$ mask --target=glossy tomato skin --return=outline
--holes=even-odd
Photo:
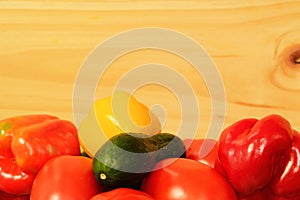
[[[186,147],[186,158],[198,161],[203,163],[213,168],[218,157],[218,141],[213,139],[209,139],[202,138],[198,139],[184,139],[184,143]]]
[[[97,195],[90,199],[91,200],[154,200],[151,196],[141,191],[136,190],[127,188],[119,188],[106,192],[101,193]]]
[[[169,158],[171,159],[166,159],[160,162],[155,166],[157,170],[150,173],[143,181],[141,186],[141,190],[147,193],[155,199],[164,200],[237,200],[236,194],[230,184],[226,180],[226,179],[210,167],[202,163],[189,159],[181,158],[177,159]]]
[[[63,155],[50,159],[41,169],[38,173],[34,182],[32,188],[30,199],[33,200],[53,200],[51,199],[60,200],[86,200],[105,190],[104,186],[99,185],[93,175],[92,168],[92,159],[85,157],[79,156],[75,156]]]

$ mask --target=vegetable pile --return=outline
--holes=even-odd
[[[54,116],[43,114],[28,115],[11,117],[0,121],[0,200],[8,200],[107,200],[182,200],[201,199],[206,200],[293,200],[300,199],[300,134],[294,130],[288,120],[278,114],[270,114],[260,119],[250,118],[242,119],[232,124],[223,130],[218,139],[204,139],[180,138],[174,134],[162,132],[158,120],[148,108],[129,94],[119,93],[115,97],[118,107],[122,110],[125,106],[130,113],[130,117],[135,123],[127,124],[126,116],[120,115],[116,116],[111,106],[112,97],[101,99],[96,102],[87,118],[77,127],[71,122]],[[106,137],[100,137],[101,133],[105,133]]]

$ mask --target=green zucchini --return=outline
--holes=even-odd
[[[93,159],[93,172],[98,182],[105,186],[110,188],[127,187],[135,188],[146,175],[154,169],[154,165],[161,160],[168,158],[185,157],[185,146],[180,138],[170,133],[162,133],[154,135],[150,137],[139,133],[120,133],[109,140],[98,150]]]

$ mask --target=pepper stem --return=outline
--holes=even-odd
[[[103,173],[100,174],[100,179],[103,180],[105,180],[106,179],[106,175]]]

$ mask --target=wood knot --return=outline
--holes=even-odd
[[[289,60],[292,68],[293,67],[299,68],[300,66],[300,46],[299,44],[299,48],[298,48],[291,54]]]
[[[278,65],[284,73],[287,76],[292,79],[299,79],[300,77],[300,44],[296,45],[295,45],[288,47],[282,51],[282,52],[279,56]]]
[[[272,82],[278,87],[289,90],[300,90],[300,32],[296,33],[291,34],[291,33],[283,35],[280,39],[281,39],[277,46],[274,57],[274,63],[275,67],[272,76]]]

